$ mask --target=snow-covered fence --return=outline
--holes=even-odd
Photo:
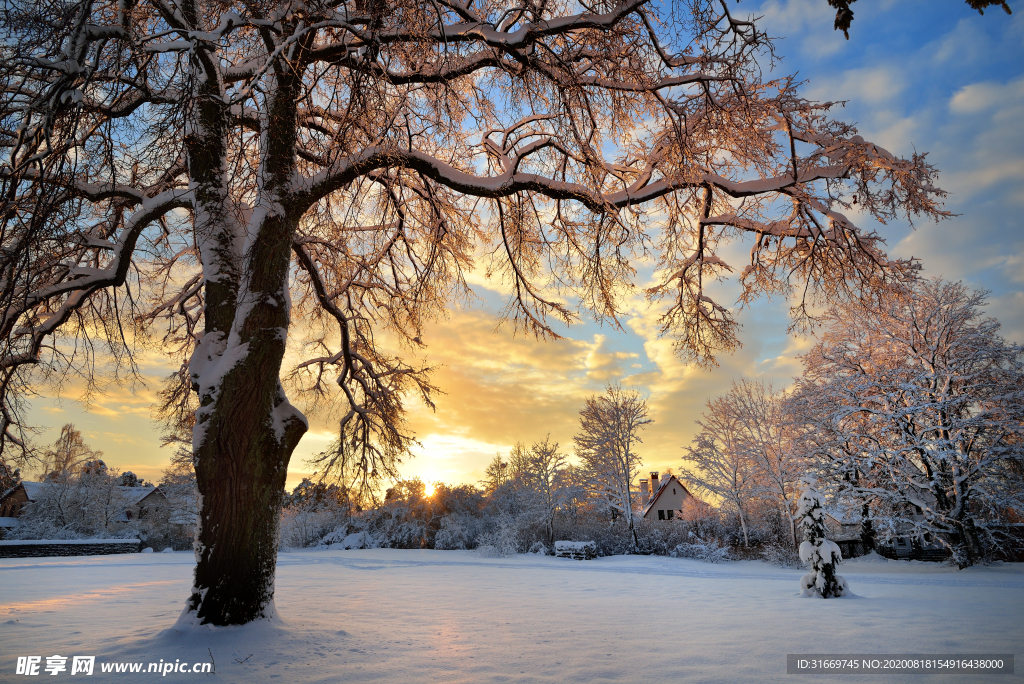
[[[555,555],[558,557],[570,558],[578,560],[587,560],[596,558],[597,554],[597,546],[595,542],[591,541],[555,541]]]
[[[20,540],[0,541],[0,558],[59,556],[105,555],[131,553],[140,552],[142,544],[141,540],[133,538],[131,539],[96,539],[74,540]]]

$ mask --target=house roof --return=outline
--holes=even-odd
[[[10,495],[20,488],[24,489],[29,500],[34,500],[44,483],[22,481],[5,491],[0,496],[0,500],[7,498]]]
[[[131,505],[138,503],[154,492],[159,491],[158,487],[150,485],[149,486],[139,487],[123,487],[122,490],[124,493],[127,503]],[[162,490],[159,494],[163,495]]]
[[[138,503],[156,491],[160,491],[161,496],[164,496],[163,492],[157,487],[150,485],[140,487],[119,487],[125,497],[126,505],[133,505]],[[49,483],[23,481],[4,492],[0,499],[5,498],[20,487],[24,488],[24,490],[29,501],[33,501],[37,500],[44,488],[50,485]]]
[[[831,507],[823,508],[823,513],[839,524],[844,525],[855,525],[861,523],[861,516],[856,512],[850,509]]]
[[[647,515],[663,492],[666,490],[670,482],[675,481],[683,490],[686,494],[692,497],[693,495],[687,489],[678,479],[675,475],[668,475],[665,479],[661,481],[659,488],[652,497],[648,503],[643,509],[641,515],[642,517]]]

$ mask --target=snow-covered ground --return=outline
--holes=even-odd
[[[533,556],[491,559],[460,551],[374,550],[283,552],[280,557],[276,592],[279,621],[238,628],[172,630],[190,586],[193,558],[187,553],[55,558],[0,559],[0,681],[32,681],[14,675],[17,655],[49,656],[97,655],[95,674],[88,681],[152,681],[158,674],[100,674],[103,662],[215,662],[217,681],[246,683],[281,682],[553,682],[851,682],[851,676],[786,675],[786,653],[1024,653],[1024,564],[1009,564],[958,570],[933,564],[859,559],[841,564],[856,599],[798,599],[799,570],[785,570],[754,561],[714,564],[660,557],[614,557],[580,561]],[[854,675],[857,681],[1021,682],[1022,675],[910,675]],[[186,681],[207,675],[170,673],[164,681]]]

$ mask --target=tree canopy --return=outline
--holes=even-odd
[[[511,290],[504,314],[521,331],[556,337],[552,324],[587,314],[616,325],[639,259],[655,256],[660,282],[646,293],[663,308],[662,329],[683,356],[706,364],[740,344],[733,312],[708,294],[707,285],[735,270],[718,255],[728,242],[748,235],[753,249],[739,275],[744,303],[763,293],[794,294],[794,322],[807,321],[813,303],[844,299],[913,271],[914,263],[888,260],[877,234],[854,225],[851,208],[883,222],[902,215],[943,216],[934,170],[922,154],[900,159],[829,116],[832,106],[803,99],[795,78],[765,78],[761,63],[774,58],[770,41],[751,21],[735,16],[726,0],[485,1],[231,0],[11,0],[0,15],[7,38],[0,45],[0,432],[2,453],[29,454],[23,401],[40,383],[134,371],[138,345],[157,344],[181,364],[164,389],[163,413],[182,432],[190,431],[202,504],[192,615],[202,622],[236,623],[269,614],[283,484],[293,449],[308,428],[306,413],[323,410],[337,419],[338,441],[319,463],[321,475],[342,474],[367,486],[389,475],[413,438],[404,422],[404,399],[412,393],[432,405],[429,370],[410,363],[402,349],[423,345],[422,326],[467,291],[465,271],[481,266]]]

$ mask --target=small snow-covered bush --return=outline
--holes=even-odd
[[[434,548],[441,550],[461,550],[471,548],[473,537],[471,527],[472,521],[456,515],[448,515],[441,520],[440,527],[435,537]]]
[[[517,554],[520,550],[520,542],[519,531],[513,519],[503,516],[497,522],[496,528],[492,531],[481,535],[477,538],[476,552],[485,557],[505,557]]]
[[[337,529],[347,517],[344,511],[327,508],[309,510],[295,507],[287,507],[282,511],[280,538],[280,545],[284,548],[302,548],[319,545],[326,535]]]
[[[788,568],[794,568],[801,567],[802,563],[798,554],[792,546],[786,543],[782,543],[770,542],[762,546],[760,552],[760,557],[765,561],[771,564]]]
[[[346,527],[343,526],[323,538],[320,544],[329,546],[334,549],[360,549],[377,548],[379,545],[372,535],[364,531],[357,531],[346,534]]]
[[[730,559],[729,548],[725,546],[717,539],[706,540],[696,535],[692,535],[690,541],[676,545],[668,554],[672,557],[693,559],[713,563]]]

